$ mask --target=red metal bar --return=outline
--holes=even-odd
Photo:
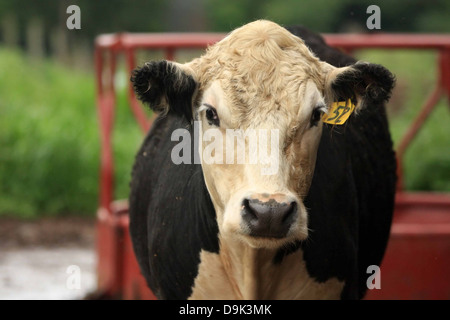
[[[122,230],[117,228],[116,217],[114,216],[113,199],[114,175],[113,154],[111,136],[113,128],[115,106],[116,102],[114,82],[114,78],[116,67],[116,51],[96,47],[95,52],[97,95],[97,101],[101,141],[101,157],[100,180],[99,208],[97,212],[97,241],[98,261],[97,265],[98,275],[98,293],[103,296],[112,297],[116,297],[120,295],[121,287],[119,280],[122,274],[121,259],[123,255],[120,244],[120,234]],[[108,53],[108,59],[104,56]]]
[[[442,84],[447,96],[450,107],[450,49],[445,49],[447,50],[442,51],[439,57],[440,82]]]
[[[325,34],[323,35],[326,41],[330,46],[357,49],[375,48],[394,49],[439,49],[443,49],[450,48],[450,35],[446,34],[388,34],[379,33],[375,34]]]
[[[107,48],[109,49],[113,48],[117,49],[124,48],[158,49],[171,47],[176,49],[183,48],[204,48],[224,38],[226,33],[122,33],[120,34],[106,34],[98,36],[95,43],[97,47]],[[442,49],[450,47],[450,35],[446,34],[386,34],[380,33],[378,34],[325,34],[323,35],[327,43],[332,46],[356,49],[370,48],[409,49]]]
[[[113,199],[113,173],[114,169],[113,162],[113,157],[111,141],[111,136],[113,125],[115,102],[114,78],[116,63],[116,53],[110,52],[108,73],[105,74],[104,65],[104,53],[102,49],[96,48],[95,56],[96,56],[97,83],[98,89],[97,99],[98,113],[100,123],[101,143],[100,191],[100,207],[102,207],[109,210],[109,206]]]
[[[123,33],[119,35],[111,34],[101,35],[97,37],[95,43],[97,47],[109,48],[115,48],[116,50],[120,50],[124,48],[137,49],[164,49],[171,48],[175,49],[186,48],[204,48],[221,40],[226,35],[223,33],[135,33],[131,34]]]

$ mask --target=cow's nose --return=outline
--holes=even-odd
[[[280,238],[285,237],[297,215],[298,206],[296,201],[291,198],[285,197],[280,201],[278,196],[276,200],[270,196],[265,198],[257,197],[251,197],[243,200],[241,215],[242,215],[243,223],[248,227],[251,236],[260,237],[267,237]]]

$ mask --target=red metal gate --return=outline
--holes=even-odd
[[[403,190],[402,167],[404,153],[440,98],[445,94],[450,102],[450,35],[376,34],[368,35],[336,34],[323,35],[328,44],[348,52],[364,48],[435,50],[438,54],[438,74],[435,87],[401,141],[397,150],[399,182],[393,223],[389,245],[381,269],[382,285],[381,290],[369,290],[366,299],[450,299],[450,194],[428,193],[411,193]],[[222,39],[226,34],[210,33],[167,33],[154,34],[122,34],[102,35],[97,38],[95,44],[95,57],[97,88],[97,104],[100,123],[101,143],[100,201],[97,213],[98,292],[103,297],[131,299],[155,299],[141,275],[134,255],[128,230],[128,206],[126,200],[114,201],[113,194],[114,185],[113,176],[114,170],[111,139],[116,105],[114,82],[118,55],[124,55],[128,72],[136,67],[136,51],[141,49],[152,50],[164,50],[166,59],[174,60],[176,50],[187,48],[197,48],[202,49]],[[129,105],[142,131],[147,132],[151,125],[151,119],[147,119],[140,104],[135,97],[130,84],[128,90]]]

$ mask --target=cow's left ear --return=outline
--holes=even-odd
[[[327,75],[325,82],[325,94],[326,98],[330,103],[338,101],[346,101],[351,98],[356,105],[356,112],[368,104],[376,104],[385,102],[389,100],[391,95],[392,90],[395,84],[395,77],[391,72],[381,65],[364,62],[358,62],[353,65],[340,68],[336,68],[324,63],[324,68]]]
[[[147,62],[142,67],[134,69],[131,75],[131,80],[133,87],[138,99],[144,103],[149,105],[151,109],[157,112],[165,114],[172,112],[184,116],[190,121],[193,119],[192,106],[197,85],[193,75],[187,66],[173,62],[164,60],[158,61]]]

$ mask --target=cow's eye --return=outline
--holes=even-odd
[[[316,107],[315,107],[312,113],[310,123],[310,127],[312,127],[317,126],[322,117],[322,116],[324,112],[324,106],[320,105]]]
[[[217,126],[217,128],[220,124],[220,121],[215,108],[211,106],[208,106],[205,113],[206,114],[206,118],[209,124],[212,125]]]

